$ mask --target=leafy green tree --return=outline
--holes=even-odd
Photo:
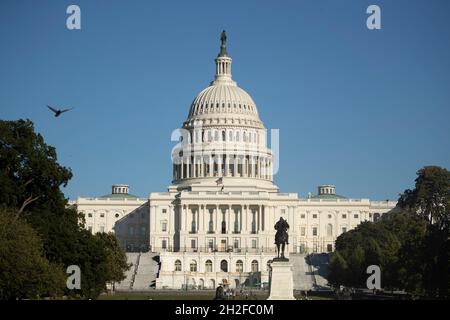
[[[338,288],[342,285],[346,285],[348,277],[349,277],[348,272],[348,268],[347,263],[342,255],[337,251],[332,255],[330,262],[330,272],[328,276],[328,281],[331,286]]]
[[[22,219],[17,217],[17,212],[2,208],[0,214],[0,299],[21,299],[25,298],[32,299],[44,297],[56,297],[62,295],[65,285],[65,275],[60,266],[50,262],[46,259],[41,241],[39,237],[32,227]]]
[[[450,242],[449,221],[450,195],[450,172],[440,167],[431,166],[419,169],[414,190],[405,191],[400,197],[397,208],[392,212],[384,215],[382,219],[376,223],[368,222],[363,222],[356,228],[338,237],[336,241],[336,250],[347,264],[347,277],[343,284],[349,286],[364,286],[367,275],[363,275],[363,270],[373,263],[381,267],[382,286],[387,289],[402,289],[415,296],[442,299],[450,299]],[[330,264],[330,275],[343,268],[338,264]]]
[[[41,238],[45,255],[52,266],[59,266],[59,272],[64,272],[66,267],[70,265],[78,265],[81,270],[81,291],[66,291],[67,294],[80,295],[84,298],[96,298],[106,287],[106,283],[114,281],[120,281],[127,266],[125,256],[118,246],[114,235],[105,236],[93,235],[84,228],[82,215],[78,214],[75,208],[67,207],[67,201],[59,188],[66,185],[72,175],[71,171],[58,163],[55,148],[47,145],[41,135],[34,132],[32,121],[20,120],[16,121],[0,121],[0,206],[14,209],[14,218],[18,220],[23,219],[29,223]],[[10,250],[14,250],[13,243],[9,242]],[[34,295],[34,291],[30,291],[30,295]],[[23,297],[29,295],[22,293]]]
[[[436,225],[438,229],[448,231],[450,227],[450,173],[447,169],[435,166],[428,166],[421,169],[417,172],[418,176],[415,181],[415,189],[412,190],[408,189],[400,196],[398,204],[402,208],[414,214],[420,215],[431,225]]]
[[[72,175],[70,170],[57,164],[57,156],[55,148],[47,145],[41,135],[35,133],[33,124],[30,120],[6,121],[0,120],[0,203],[4,204],[9,207],[17,208],[17,216],[25,210],[41,206],[53,208],[54,207],[63,207],[66,203],[63,195],[60,190],[60,186],[66,186]]]
[[[365,253],[363,248],[358,244],[350,254],[347,260],[348,268],[348,276],[346,282],[348,286],[355,287],[364,287],[365,285],[366,272],[367,265],[365,261]]]
[[[113,233],[97,233],[96,235],[102,242],[107,254],[108,273],[106,276],[109,282],[119,282],[125,279],[125,275],[124,272],[130,268],[132,264],[128,264],[126,256],[124,252],[121,248],[117,239]]]
[[[404,262],[402,270],[402,279],[405,287],[415,294],[433,298],[450,299],[450,270],[449,249],[450,227],[450,173],[447,169],[435,166],[427,166],[418,171],[414,190],[407,189],[400,197],[399,202],[400,207],[414,217],[419,217],[428,222],[425,234],[421,239],[412,238],[411,243],[406,244],[403,252]]]

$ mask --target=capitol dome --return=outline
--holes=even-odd
[[[258,117],[256,106],[250,95],[245,91],[236,85],[230,84],[222,84],[214,84],[201,91],[194,100],[191,106],[189,116],[190,118],[210,113],[237,113],[254,117]]]
[[[226,43],[226,35],[222,42],[220,53],[215,60],[216,68],[215,80],[211,82],[209,86],[203,90],[196,96],[191,105],[188,117],[184,125],[186,127],[191,127],[195,125],[205,125],[217,123],[232,125],[238,124],[244,126],[259,128],[264,128],[259,116],[255,102],[250,95],[233,81],[231,73],[232,58],[227,54]]]
[[[216,67],[214,80],[194,98],[180,137],[180,145],[173,149],[172,155],[173,163],[173,183],[178,189],[191,188],[198,189],[205,185],[209,187],[222,181],[229,188],[235,187],[240,190],[245,186],[257,186],[261,188],[273,189],[273,155],[266,142],[266,130],[259,116],[255,102],[247,92],[238,86],[232,78],[231,71],[232,60],[227,51],[226,44],[226,34],[222,31],[220,52],[215,60]]]

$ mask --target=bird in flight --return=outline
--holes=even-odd
[[[71,110],[74,108],[62,109],[64,110],[59,109],[56,109],[48,105],[47,106],[53,113],[54,111],[54,116],[57,117],[61,115],[63,113]]]

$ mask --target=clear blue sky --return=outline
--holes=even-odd
[[[396,199],[399,192],[413,186],[416,170],[425,165],[438,165],[450,168],[450,0],[402,1],[334,1],[255,1],[141,1],[109,0],[33,1],[1,0],[0,5],[0,119],[30,118],[49,144],[57,148],[60,162],[72,169],[74,176],[65,192],[69,198],[107,194],[112,183],[128,183],[133,194],[145,196],[152,191],[165,191],[171,180],[170,135],[186,118],[192,99],[214,78],[214,59],[219,49],[219,35],[223,28],[227,30],[229,51],[233,58],[233,78],[254,98],[266,128],[280,128],[281,151],[280,172],[274,179],[283,192],[299,192],[303,198],[308,191],[316,192],[316,185],[327,183],[336,184],[338,193],[355,198]],[[66,9],[69,4],[79,4],[82,12],[82,31],[70,31],[65,28]],[[377,3],[382,9],[382,31],[369,31],[366,27],[366,7]],[[46,104],[76,107],[56,120],[46,108]]]

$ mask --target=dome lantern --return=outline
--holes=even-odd
[[[221,34],[220,38],[221,42],[220,52],[215,60],[216,65],[216,69],[215,80],[210,84],[213,85],[223,83],[227,83],[233,85],[237,84],[232,80],[231,69],[232,60],[227,51],[226,45],[226,41],[227,37],[224,29]]]

